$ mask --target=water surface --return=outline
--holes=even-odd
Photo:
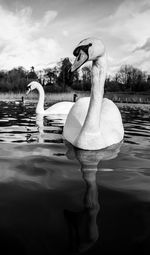
[[[125,138],[123,143],[100,151],[90,151],[78,150],[63,140],[62,133],[64,122],[64,115],[57,118],[35,116],[35,104],[29,101],[23,106],[17,105],[13,102],[0,102],[0,244],[4,254],[43,254],[112,254],[134,254],[132,253],[148,254],[150,250],[150,157],[150,133],[149,112],[138,109],[134,110],[129,107],[120,109],[123,119],[125,130]]]

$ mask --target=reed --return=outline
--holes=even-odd
[[[130,113],[131,109],[133,110],[137,110],[135,111],[139,110],[141,113],[141,111],[148,112],[150,111],[150,104],[133,103],[116,103],[116,105],[117,105],[119,109],[121,109],[125,111],[128,111],[128,109]]]
[[[105,96],[106,97],[112,100],[113,102],[120,103],[137,104],[150,104],[150,95],[148,94],[133,94],[121,93],[123,94],[119,93],[115,94],[116,93],[106,93]]]
[[[120,93],[116,93],[110,92],[112,93],[105,93],[105,97],[110,99],[114,102],[124,104],[122,103],[135,104],[150,104],[150,95],[148,94],[134,94]],[[90,96],[90,92],[77,92],[71,91],[73,92],[57,93],[46,93],[45,96],[45,102],[50,102],[69,101],[73,101],[73,96],[75,92],[78,96],[78,98],[88,96]],[[0,101],[11,101],[20,100],[22,96],[23,96],[25,100],[29,100],[36,101],[38,100],[38,94],[35,92],[33,92],[27,95],[24,93],[0,93]]]
[[[79,93],[73,92],[68,92],[64,93],[46,93],[45,96],[45,101],[47,102],[51,102],[68,101],[73,101],[73,95],[76,93],[78,95],[78,99],[80,97],[89,96],[89,93],[83,92]],[[25,100],[29,100],[36,101],[38,100],[38,94],[35,92],[33,92],[27,95],[24,93],[0,93],[0,101],[11,101],[20,100],[22,97],[23,96]]]

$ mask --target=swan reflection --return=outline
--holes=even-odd
[[[66,116],[62,115],[56,115],[58,116],[53,115],[49,116],[44,116],[40,114],[36,114],[35,120],[36,124],[34,128],[34,130],[29,130],[28,134],[27,135],[27,142],[29,143],[34,141],[37,143],[53,142],[57,142],[58,139],[62,139],[62,135],[60,138],[60,133],[62,133],[62,126],[63,126],[66,119]]]
[[[84,252],[91,248],[99,238],[99,231],[97,221],[97,216],[100,209],[100,205],[98,197],[98,193],[96,177],[98,168],[99,168],[99,164],[101,160],[109,160],[117,157],[120,150],[122,144],[121,142],[101,150],[92,151],[79,149],[74,147],[70,143],[66,142],[67,150],[66,155],[68,159],[72,160],[76,159],[80,162],[82,177],[86,186],[84,195],[83,204],[83,208],[80,212],[75,212],[68,210],[64,210],[64,215],[68,225],[70,242],[71,247],[69,248],[74,252]]]

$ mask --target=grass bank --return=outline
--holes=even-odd
[[[83,97],[88,96],[91,94],[88,92],[82,92],[78,93],[74,92],[68,92],[64,93],[46,93],[45,96],[45,102],[51,102],[68,101],[73,101],[74,94],[77,94],[78,96],[79,97]],[[27,95],[24,93],[0,93],[0,101],[14,101],[21,100],[22,96],[23,96],[25,100],[29,100],[36,101],[38,100],[38,93],[35,93],[33,92]]]
[[[150,93],[145,94],[143,93],[135,94],[110,92],[106,92],[104,96],[110,99],[116,103],[120,103],[137,104],[150,104]],[[76,93],[78,96],[78,98],[91,95],[90,94],[90,92],[68,92],[64,93],[47,93],[45,96],[45,102],[50,102],[69,101],[73,101],[73,95]],[[0,93],[0,101],[13,101],[20,100],[22,96],[23,96],[25,100],[29,100],[36,101],[38,100],[38,94],[33,92],[27,95],[24,93]]]
[[[138,104],[150,104],[150,93],[122,93],[108,92],[105,94],[105,98],[106,97],[117,103],[121,103]]]

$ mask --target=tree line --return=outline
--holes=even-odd
[[[68,92],[73,90],[80,91],[87,91],[91,89],[91,66],[85,66],[79,71],[75,71],[74,73],[70,72],[71,63],[69,58],[64,58],[59,62],[52,68],[47,68],[42,70],[36,71],[33,65],[30,70],[26,70],[26,69],[22,67],[14,68],[8,71],[0,70],[0,92],[26,92],[27,84],[33,80],[38,81],[42,84],[46,92]],[[130,65],[124,65],[120,67],[117,73],[114,74],[114,76],[107,76],[105,83],[105,92],[133,92],[148,91],[150,88],[150,77],[146,73],[141,70]]]

